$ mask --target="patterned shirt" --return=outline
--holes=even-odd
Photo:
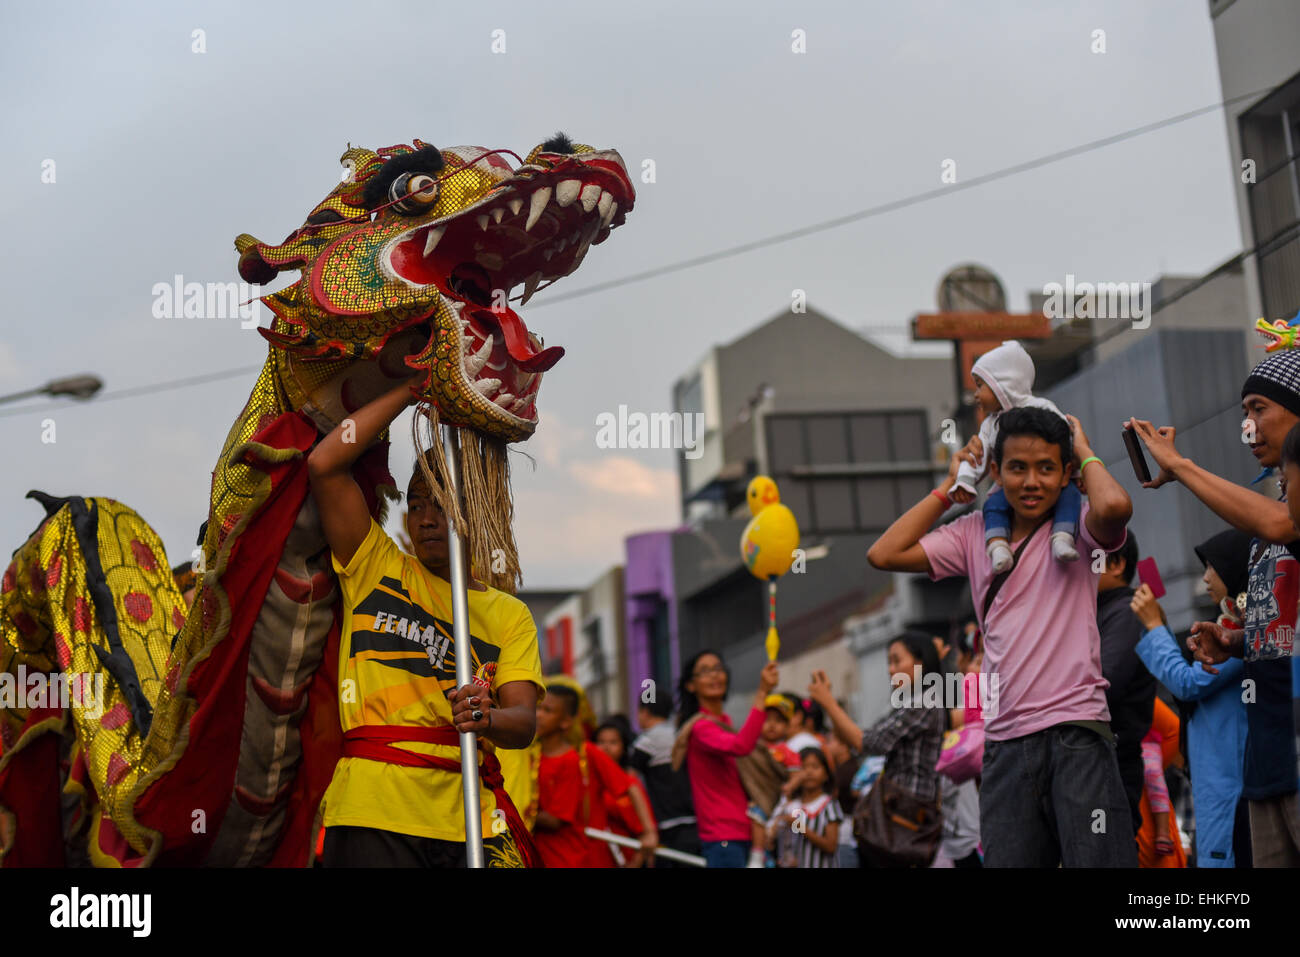
[[[895,784],[923,801],[937,801],[939,797],[939,779],[935,766],[940,754],[944,723],[944,709],[920,707],[898,707],[874,726],[864,731],[860,751],[865,754],[882,754],[886,756],[884,772]]]
[[[450,585],[407,554],[372,520],[368,535],[346,566],[333,557],[342,595],[344,615],[339,642],[339,713],[342,730],[371,725],[434,727],[452,724],[446,693],[456,687],[456,664],[452,625]],[[359,826],[448,841],[464,842],[463,790],[460,774],[344,756],[338,763],[325,798],[324,826]],[[471,673],[495,691],[513,681],[531,681],[544,693],[535,625],[526,605],[513,596],[491,588],[468,591]],[[460,760],[460,746],[403,741],[399,748]],[[494,834],[495,797],[481,782],[482,833]]]
[[[783,798],[773,811],[773,822],[785,813],[794,813],[796,822],[777,831],[777,858],[779,866],[792,866],[800,868],[835,868],[839,867],[837,851],[823,851],[807,839],[806,834],[825,835],[829,824],[846,820],[844,812],[832,795],[824,794],[809,802],[796,798]],[[841,832],[848,826],[841,824]]]

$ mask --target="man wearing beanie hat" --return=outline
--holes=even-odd
[[[1212,666],[1233,657],[1244,658],[1243,689],[1254,692],[1254,700],[1246,699],[1248,728],[1242,796],[1249,801],[1254,867],[1300,867],[1300,808],[1298,804],[1291,658],[1300,596],[1300,546],[1286,504],[1233,483],[1195,464],[1175,449],[1173,427],[1154,428],[1149,422],[1132,418],[1131,423],[1161,470],[1145,487],[1156,488],[1174,480],[1182,484],[1224,520],[1252,536],[1243,629],[1231,629],[1214,622],[1195,622],[1189,642],[1200,662]],[[1286,435],[1300,420],[1300,353],[1282,351],[1265,359],[1250,373],[1242,389],[1243,437],[1265,470],[1278,468]]]

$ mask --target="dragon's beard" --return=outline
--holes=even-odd
[[[472,577],[510,594],[515,594],[521,582],[521,573],[513,530],[513,509],[506,441],[468,429],[459,429],[460,451],[460,473],[454,485],[442,438],[442,429],[436,405],[422,403],[412,419],[412,437],[417,450],[428,448],[416,456],[417,468],[463,544]],[[461,489],[460,497],[451,492],[456,486]]]

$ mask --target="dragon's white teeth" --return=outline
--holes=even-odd
[[[491,354],[494,344],[494,336],[489,336],[479,349],[465,360],[465,369],[468,375],[472,379],[482,370]]]
[[[554,249],[547,247],[543,249],[541,254],[544,260],[549,262],[554,254]]]
[[[491,215],[495,223],[499,224],[504,217],[506,211],[504,207],[498,207],[492,210]]]
[[[459,315],[463,311],[465,303],[453,300],[452,299],[450,306],[453,311]]]
[[[427,232],[426,242],[423,253],[425,257],[429,256],[435,249],[442,237],[445,231],[445,227],[437,227]]]
[[[536,271],[526,279],[521,305],[526,305],[536,290],[538,285],[543,278],[541,271]]]
[[[483,213],[478,216],[476,220],[481,230],[486,232],[488,221],[488,213]]]
[[[514,400],[510,409],[512,414],[520,415],[526,409],[532,399],[527,396],[522,396]]]
[[[563,208],[569,206],[578,198],[581,188],[581,184],[579,180],[575,179],[569,179],[561,182],[556,186],[555,197],[557,205]]]
[[[518,215],[522,208],[523,202],[522,198],[516,198],[509,200],[508,205],[512,216]]]
[[[516,397],[511,393],[507,392],[503,392],[494,397],[494,401],[503,408],[509,410],[514,403]]]
[[[502,384],[502,380],[495,378],[490,378],[486,379],[473,381],[474,388],[486,398],[490,399],[494,397],[496,393]]]
[[[552,189],[548,187],[543,187],[533,192],[530,202],[530,210],[525,225],[525,232],[529,231],[536,223],[549,203],[552,195]]]
[[[612,201],[612,196],[608,209],[602,209],[602,226],[608,226],[618,211],[618,204]],[[603,202],[604,197],[601,198]]]
[[[588,184],[582,188],[579,197],[585,212],[590,213],[596,206],[603,191],[597,184]]]
[[[614,201],[612,195],[607,191],[601,190],[597,204],[601,218],[602,224],[608,223],[608,218],[611,214],[610,210],[614,205]]]

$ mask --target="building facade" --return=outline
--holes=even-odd
[[[1232,160],[1243,247],[1250,317],[1289,319],[1300,313],[1300,43],[1300,5],[1291,0],[1211,0],[1210,7]]]
[[[615,713],[627,713],[629,700],[621,677],[628,672],[624,624],[625,604],[623,567],[615,565],[585,589],[568,594],[545,613],[539,633],[539,644],[544,675],[565,674],[572,676],[584,687],[593,710],[601,717]]]
[[[730,344],[716,346],[673,386],[674,411],[704,415],[704,433],[698,457],[678,456],[684,526],[626,539],[626,579],[628,638],[627,695],[675,689],[683,663],[705,648],[722,654],[732,671],[731,700],[742,704],[752,692],[766,658],[767,586],[750,574],[739,553],[740,536],[750,519],[744,497],[748,481],[757,474],[771,475],[800,525],[802,557],[778,583],[777,616],[785,689],[802,692],[814,667],[828,670],[838,695],[856,695],[859,673],[842,625],[880,602],[892,579],[866,565],[865,549],[899,512],[926,491],[944,469],[940,413],[956,403],[952,360],[896,356],[811,308],[805,313],[782,312]]]

